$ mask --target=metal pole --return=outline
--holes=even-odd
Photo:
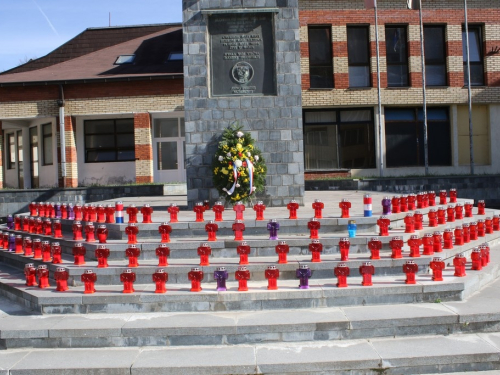
[[[472,112],[472,102],[471,89],[470,66],[470,49],[469,42],[468,23],[467,4],[467,0],[464,0],[465,23],[466,45],[467,78],[468,98],[469,123],[469,131],[470,153],[470,174],[474,176],[474,164],[473,141],[473,135]]]
[[[424,41],[423,25],[422,8],[422,1],[420,0],[419,13],[420,30],[421,52],[422,79],[423,97],[423,106],[424,124],[423,122],[424,130],[424,155],[425,171],[425,175],[429,175],[428,154],[428,142],[427,119],[427,114],[426,91],[426,73],[425,64]]]
[[[380,64],[379,41],[378,18],[377,4],[374,8],[375,12],[375,25],[376,31],[375,29],[376,43],[376,54],[377,76],[377,83],[378,105],[378,119],[379,141],[379,157],[380,177],[383,177],[384,171],[383,153],[382,140],[382,118],[381,111],[382,113],[381,94],[380,71]]]

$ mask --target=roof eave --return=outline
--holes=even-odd
[[[104,83],[111,82],[122,82],[139,81],[150,80],[173,79],[182,79],[184,74],[171,74],[167,75],[163,75],[153,75],[137,77],[97,78],[66,80],[40,81],[12,82],[0,82],[0,87],[26,86],[49,85],[74,84]]]

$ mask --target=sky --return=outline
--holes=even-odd
[[[10,69],[30,59],[42,57],[90,27],[109,27],[109,16],[111,12],[111,26],[182,22],[182,0],[0,0],[0,72]]]

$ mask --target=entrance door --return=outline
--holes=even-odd
[[[18,188],[23,189],[24,189],[24,175],[23,154],[23,145],[22,130],[18,130],[16,134],[17,142],[17,156],[18,154],[17,160],[18,166],[17,164],[18,176]]]
[[[37,127],[33,127],[29,129],[30,151],[30,166],[31,184],[31,188],[39,188],[39,159],[38,136],[38,131]]]
[[[155,165],[154,172],[154,178],[155,182],[186,182],[186,173],[184,161],[185,149],[185,130],[183,118],[160,118],[153,121],[153,132],[154,136],[153,145],[153,149]]]

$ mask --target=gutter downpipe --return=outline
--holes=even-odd
[[[61,173],[63,181],[63,188],[67,187],[66,186],[66,163],[65,140],[65,112],[64,108],[65,104],[63,86],[59,85],[60,98],[57,102],[59,109],[60,140],[61,158]]]

